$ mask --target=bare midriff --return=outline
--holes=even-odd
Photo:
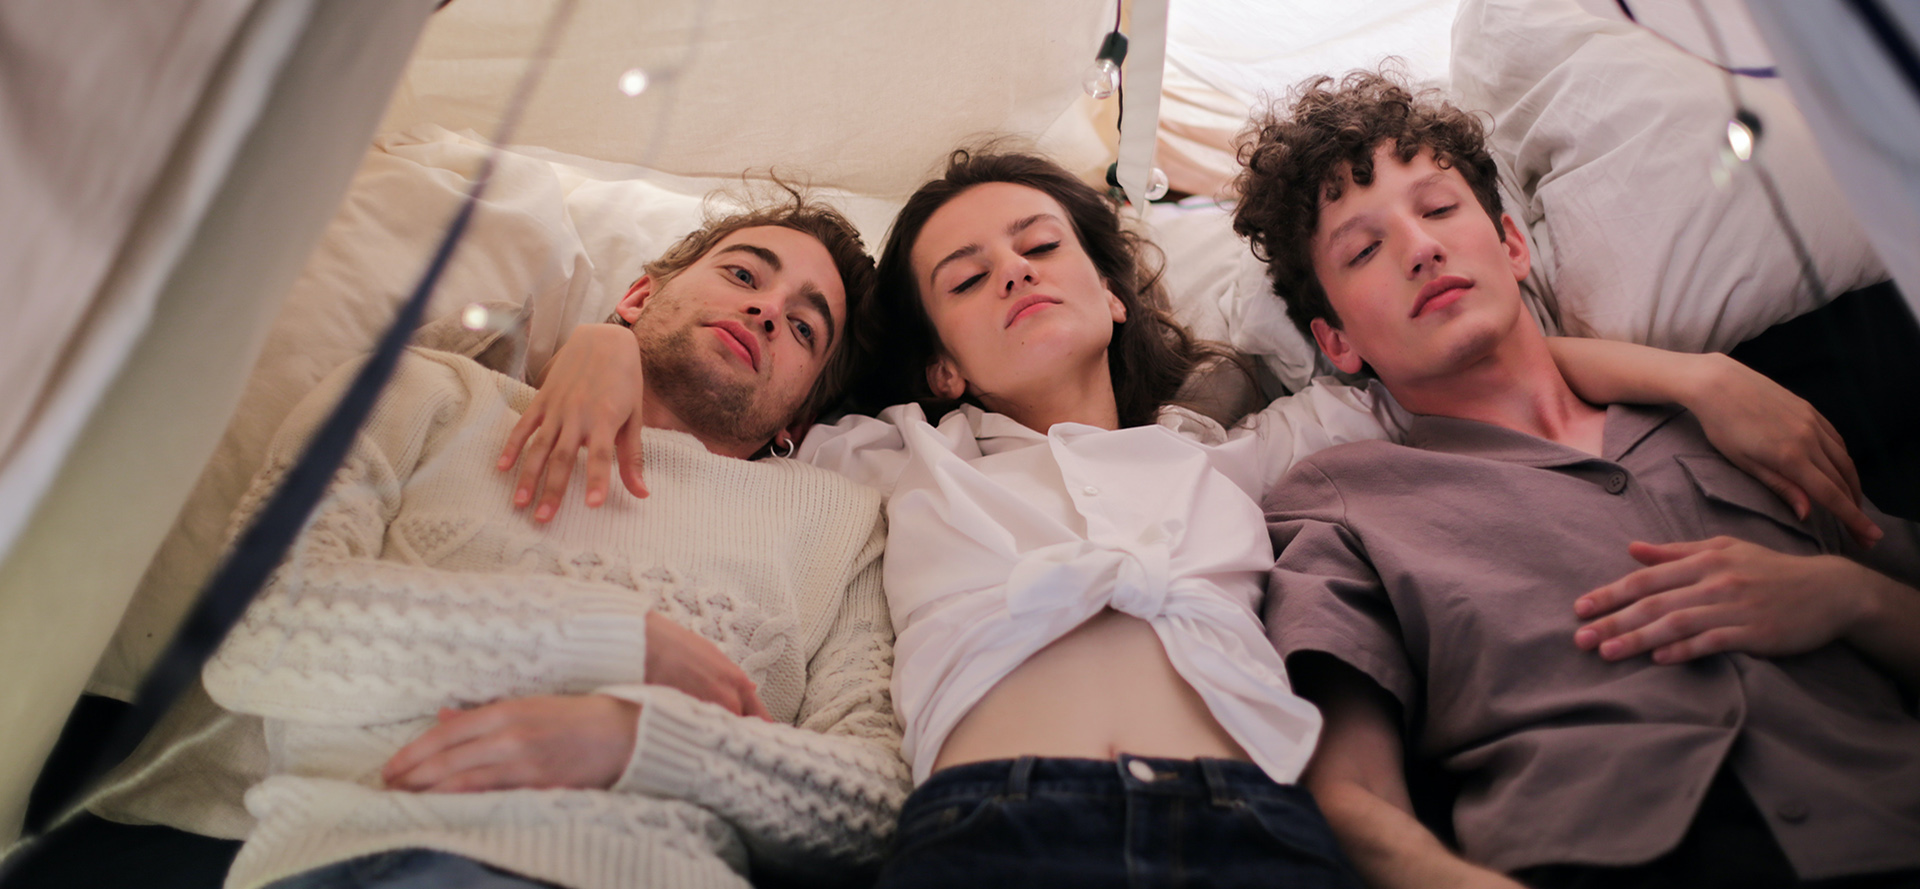
[[[1033,756],[1114,759],[1118,754],[1187,759],[1206,757],[1247,761],[1248,756],[1211,714],[1201,697],[1175,670],[1158,636],[1146,621],[1109,609],[1100,613],[1035,654],[991,689],[949,734],[933,766],[934,770],[973,762]]]

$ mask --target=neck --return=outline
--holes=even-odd
[[[1605,411],[1575,396],[1554,363],[1541,335],[1506,337],[1497,346],[1460,367],[1426,377],[1387,384],[1398,403],[1413,413],[1474,420],[1518,431],[1596,455],[1601,455]]]
[[[1082,372],[1039,380],[1025,391],[1014,393],[978,393],[979,402],[988,409],[1005,415],[1029,428],[1043,433],[1060,423],[1078,423],[1111,430],[1119,427],[1118,409],[1106,353],[1102,352],[1099,362],[1090,362]]]
[[[699,440],[712,454],[748,460],[765,445],[765,441],[745,442],[716,436],[687,422],[664,398],[647,397],[642,400],[641,425],[647,428],[664,429],[688,434]]]

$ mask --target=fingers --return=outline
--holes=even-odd
[[[1576,644],[1585,649],[1595,650],[1604,660],[1617,661],[1669,646],[1709,631],[1734,624],[1737,620],[1735,608],[1713,607],[1703,590],[1696,587],[1686,587],[1646,600],[1619,615],[1619,619],[1603,630],[1598,623],[1576,633]],[[1582,637],[1591,632],[1595,635]]]
[[[1657,544],[1639,541],[1629,543],[1629,554],[1642,564],[1650,566],[1678,560],[1697,553],[1727,548],[1735,542],[1731,537],[1722,536],[1703,540]]]
[[[556,514],[566,491],[578,453],[579,445],[578,440],[563,437],[554,447],[550,457],[540,500],[535,508],[534,519],[538,522],[547,522]]]
[[[610,483],[610,468],[614,460],[613,437],[601,429],[595,429],[589,434],[585,470],[586,475],[585,500],[588,507],[598,507],[604,503]]]
[[[1765,467],[1755,465],[1742,467],[1771,490],[1783,501],[1787,504],[1797,518],[1804,520],[1809,513],[1811,501],[1803,489],[1783,476]]]
[[[1648,596],[1696,583],[1707,569],[1696,553],[1629,573],[1619,580],[1596,589],[1580,597],[1574,604],[1575,616],[1585,619],[1636,606]],[[1603,637],[1615,634],[1606,630],[1612,628],[1621,615],[1615,615],[1582,630],[1583,635],[1589,629],[1600,627]],[[1668,543],[1667,547],[1683,546]],[[1641,619],[1635,626],[1646,621]]]
[[[537,394],[535,400],[512,429],[497,461],[496,468],[501,471],[509,470],[518,459],[528,439],[541,424],[544,416],[544,403]]]
[[[498,721],[486,707],[471,711],[441,710],[439,723],[397,752],[382,769],[382,777],[389,787],[410,790],[420,790],[435,783],[464,765],[473,763],[477,751],[468,749],[476,739],[483,738],[496,727]]]
[[[1856,467],[1841,435],[1824,416],[1816,412],[1816,416],[1821,430],[1821,446],[1829,458],[1842,472],[1845,477],[1845,485],[1852,498],[1856,500],[1863,498],[1864,494]]]
[[[553,449],[552,442],[556,434],[550,425],[543,424],[530,436],[521,455],[521,467],[516,483],[513,499],[515,508],[524,508],[532,503],[535,491]]]
[[[1675,664],[1705,656],[1741,648],[1743,632],[1740,626],[1719,626],[1653,650],[1652,658],[1655,663],[1664,665]]]
[[[772,715],[761,700],[756,690],[750,688],[746,695],[744,708],[741,715],[752,717],[756,717],[769,722],[775,721]]]
[[[621,476],[624,485],[634,496],[643,498],[649,495],[643,479],[643,455],[640,436],[634,433],[631,425],[621,427],[615,438],[615,444]]]

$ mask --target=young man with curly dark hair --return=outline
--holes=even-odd
[[[1406,445],[1372,441],[1331,448],[1302,460],[1265,499],[1276,559],[1263,616],[1300,692],[1323,709],[1326,727],[1305,780],[1361,874],[1377,886],[1894,886],[1920,885],[1920,723],[1910,707],[1920,674],[1920,526],[1886,517],[1850,537],[1834,514],[1796,515],[1756,480],[1720,457],[1686,410],[1587,403],[1566,384],[1518,294],[1530,256],[1513,218],[1502,214],[1481,124],[1469,114],[1375,73],[1305,83],[1291,106],[1258,118],[1243,148],[1236,228],[1251,238],[1295,320],[1342,371],[1369,369],[1413,416]],[[1403,763],[1407,748],[1460,782],[1451,814],[1457,853],[1414,819]]]

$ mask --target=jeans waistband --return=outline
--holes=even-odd
[[[1276,783],[1253,763],[1218,759],[1172,759],[1121,754],[1114,760],[1022,756],[1016,759],[976,762],[942,769],[912,793],[908,805],[922,805],[957,796],[994,796],[1016,799],[1039,795],[1119,796],[1131,793],[1190,797],[1224,805],[1236,801],[1291,796],[1301,793],[1298,788]]]

